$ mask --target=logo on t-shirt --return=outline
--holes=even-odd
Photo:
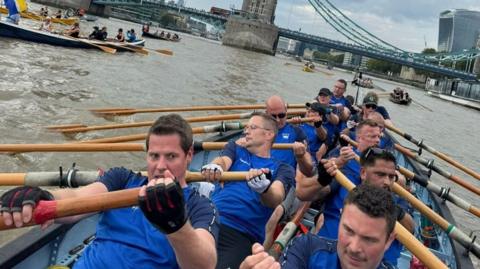
[[[282,138],[287,139],[289,139],[290,134],[288,133],[282,133]]]
[[[240,162],[249,166],[250,166],[250,163],[246,161],[241,158],[239,160]]]

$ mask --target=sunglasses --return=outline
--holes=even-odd
[[[277,114],[270,114],[270,116],[272,116],[274,118],[282,119],[286,117],[286,113],[281,113]]]
[[[367,104],[364,106],[368,109],[376,109],[377,107],[377,105],[371,104]]]

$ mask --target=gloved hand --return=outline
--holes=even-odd
[[[148,186],[146,189],[146,196],[138,196],[139,205],[145,216],[150,222],[164,234],[170,234],[175,232],[184,226],[188,218],[186,213],[185,204],[183,196],[183,191],[178,182],[174,181],[169,183],[166,185],[162,182],[152,186]]]
[[[333,180],[333,176],[327,172],[327,170],[325,167],[325,165],[329,166],[330,168],[333,164],[330,162],[329,164],[328,160],[324,159],[321,159],[317,166],[318,175],[317,180],[318,181],[320,185],[325,186],[329,185],[332,181]]]
[[[396,220],[398,221],[402,220],[405,216],[406,213],[404,209],[398,205],[396,205],[395,208],[395,212]]]
[[[252,169],[248,172],[247,177],[247,183],[250,188],[254,191],[260,194],[267,192],[272,183],[271,178],[272,176],[268,169]]]
[[[223,171],[222,167],[220,165],[212,163],[202,166],[201,171],[201,173],[207,181],[212,182],[217,180],[221,178]]]
[[[20,187],[17,187],[10,190],[3,194],[0,199],[0,212],[7,212],[9,213],[14,212],[21,212],[24,205],[30,205],[34,208],[40,200],[54,200],[54,196],[49,192],[37,187],[24,186]]]

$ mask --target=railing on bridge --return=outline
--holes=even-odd
[[[363,55],[372,58],[390,61],[396,63],[437,73],[445,75],[469,80],[473,80],[476,78],[475,74],[470,73],[440,66],[427,62],[426,59],[420,59],[412,54],[406,53],[400,54],[368,47],[364,47],[343,42],[303,33],[283,28],[279,28],[279,35],[288,38],[312,44],[314,44],[343,51],[350,52],[354,54]]]

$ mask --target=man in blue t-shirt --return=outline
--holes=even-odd
[[[264,113],[253,113],[244,130],[245,136],[241,146],[232,140],[226,145],[221,155],[202,168],[202,173],[207,180],[215,182],[215,189],[212,195],[212,199],[219,211],[220,219],[220,232],[217,246],[218,258],[217,268],[237,268],[243,259],[250,254],[251,245],[257,242],[263,242],[265,234],[265,225],[274,208],[282,202],[290,188],[294,183],[294,171],[292,167],[275,159],[271,155],[271,148],[277,132],[277,124],[270,116]],[[223,171],[247,171],[246,181],[230,182],[217,182]]]
[[[350,115],[350,108],[352,104],[348,101],[344,95],[346,91],[347,86],[347,82],[343,79],[338,79],[335,83],[333,87],[333,95],[332,95],[330,100],[330,104],[334,106],[338,112],[338,117],[339,115],[340,122],[346,122],[348,119]]]
[[[193,156],[193,138],[191,126],[180,115],[170,114],[159,118],[149,130],[146,141],[148,178],[124,168],[114,168],[106,172],[95,183],[76,189],[63,189],[50,192],[36,187],[18,187],[7,192],[1,197],[2,207],[2,215],[6,225],[10,225],[14,222],[17,227],[29,222],[32,215],[32,209],[39,200],[57,200],[75,197],[86,197],[112,191],[141,187],[139,194],[139,206],[101,211],[95,239],[85,250],[74,266],[75,269],[93,268],[214,268],[217,260],[215,241],[219,229],[216,214],[216,210],[210,200],[192,189],[187,185],[185,177],[187,167]],[[61,219],[62,222],[74,222],[89,215],[85,214]],[[54,223],[49,221],[42,226]]]
[[[276,268],[291,269],[306,269],[310,268],[333,269],[351,268],[374,269],[388,269],[394,267],[386,261],[382,260],[385,251],[391,244],[395,237],[395,207],[393,198],[389,192],[381,188],[367,184],[362,184],[351,191],[345,199],[338,232],[338,241],[310,234],[299,236],[291,241],[277,263],[260,245],[256,244],[252,247],[252,255],[248,256],[241,265],[239,269],[272,269]]]
[[[278,160],[286,163],[290,165],[296,170],[298,164],[298,170],[303,174],[307,176],[313,176],[314,172],[314,166],[312,162],[311,157],[307,149],[307,138],[304,132],[297,126],[287,122],[287,106],[284,100],[279,96],[274,95],[268,98],[266,102],[266,113],[274,118],[277,124],[278,132],[273,143],[293,143],[293,150],[282,150],[272,149],[272,156]]]

